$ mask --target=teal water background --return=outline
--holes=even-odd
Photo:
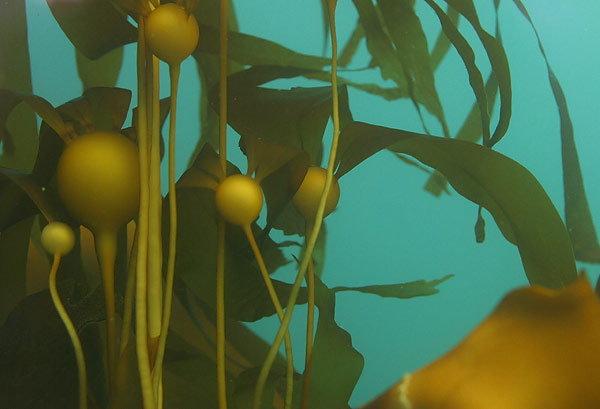
[[[448,350],[486,316],[507,290],[527,284],[517,249],[502,237],[489,214],[485,212],[486,242],[476,245],[473,228],[478,208],[455,192],[436,198],[422,190],[427,177],[424,173],[401,162],[387,151],[373,157],[340,180],[342,195],[338,210],[327,219],[328,236],[327,257],[323,280],[328,286],[394,283],[439,278],[451,272],[455,277],[440,286],[439,295],[407,300],[386,299],[355,293],[338,293],[336,316],[338,323],[352,334],[353,345],[365,356],[365,368],[351,401],[354,406],[364,402],[399,379],[404,373],[415,370]],[[523,0],[535,23],[551,63],[567,97],[590,207],[596,226],[600,226],[600,134],[600,24],[600,4],[592,0],[551,1]],[[548,82],[546,68],[531,28],[510,0],[503,0],[500,10],[501,30],[511,69],[513,88],[513,116],[509,132],[495,148],[524,165],[537,177],[562,215],[564,207],[560,155],[559,117]],[[81,94],[81,85],[77,77],[73,48],[53,19],[44,0],[27,1],[33,91],[56,106]],[[301,53],[320,55],[323,50],[323,29],[319,0],[235,0],[235,4],[241,32],[270,39]],[[436,83],[452,134],[458,130],[474,99],[465,70],[457,54],[452,50],[436,74]],[[199,135],[198,102],[200,89],[194,61],[190,58],[182,65],[177,142],[178,171],[182,173]],[[412,104],[405,100],[390,102],[350,88],[350,101],[355,120],[421,132],[422,128]],[[344,45],[358,18],[350,0],[338,0],[338,41]],[[303,361],[305,308],[298,307],[293,322],[296,366],[301,370]],[[135,91],[135,46],[128,45],[125,52],[125,61],[118,85]],[[431,46],[440,26],[424,2],[417,2]],[[485,78],[490,67],[471,29],[462,21],[460,28],[476,46],[477,59]],[[492,1],[476,1],[484,27],[493,32]],[[250,325],[269,341],[278,327],[275,318]],[[234,156],[238,140],[230,129],[230,158],[243,168],[245,163],[241,155]],[[365,67],[369,60],[364,41],[351,67]],[[380,82],[378,72],[344,73],[347,77]],[[432,134],[441,135],[440,126],[429,115],[426,122]],[[600,272],[598,266],[582,265],[594,283]],[[324,84],[297,80],[276,85],[317,86]],[[161,96],[168,96],[168,75],[164,66]],[[277,275],[291,280],[292,268]]]

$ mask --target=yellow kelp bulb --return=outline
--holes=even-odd
[[[139,202],[139,163],[137,146],[127,138],[117,132],[95,132],[77,137],[66,146],[59,160],[56,175],[59,196],[73,217],[95,233],[102,231],[115,231],[134,217],[138,210]]]
[[[258,218],[263,206],[263,195],[261,187],[253,178],[243,175],[232,175],[223,180],[217,187],[215,198],[217,210],[225,220],[233,224],[241,226],[247,226]]]
[[[459,344],[444,356],[412,374],[362,409],[560,409],[600,409],[600,389],[597,384],[600,377],[600,304],[586,278],[582,276],[573,284],[561,290],[550,290],[539,287],[522,288],[509,293],[492,313]]]
[[[159,6],[151,12],[147,18],[145,29],[145,36],[147,44],[153,54],[170,65],[178,65],[194,51],[198,43],[199,35],[199,30],[197,22],[194,16],[190,14],[182,7],[173,3],[168,3]]]
[[[41,237],[41,243],[45,250],[54,255],[66,255],[71,251],[75,243],[75,237],[73,231],[67,224],[60,222],[51,222],[42,230]]]
[[[298,190],[293,197],[292,201],[295,207],[306,220],[313,220],[316,215],[319,202],[324,190],[327,173],[325,169],[314,166],[309,168]],[[330,190],[325,205],[324,216],[328,215],[336,208],[340,195],[340,188],[338,182],[334,175]]]

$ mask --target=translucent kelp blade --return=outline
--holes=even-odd
[[[215,281],[217,234],[216,220],[217,216],[214,200],[214,191],[203,188],[178,188],[178,212],[180,221],[178,230],[176,274],[200,301],[208,305],[215,305]],[[229,225],[227,233],[228,238],[225,259],[225,306],[229,318],[244,321],[254,321],[263,317],[273,315],[275,311],[243,231],[239,227]],[[264,237],[258,228],[254,227],[256,236],[260,238],[261,249],[269,272],[274,272],[287,262],[276,244],[269,237]],[[290,285],[274,280],[274,285],[282,303],[286,303],[289,295]],[[163,232],[168,232],[168,218],[164,218]],[[168,207],[164,206],[163,211],[168,211]],[[303,302],[307,302],[304,294]]]
[[[41,213],[48,222],[58,220],[63,215],[62,208],[58,203],[53,195],[49,194],[33,175],[27,173],[4,168],[0,168],[0,197],[2,197],[2,201],[0,201],[0,231],[9,226],[34,214]]]
[[[442,105],[437,91],[426,37],[419,18],[415,13],[410,0],[379,0],[378,2],[387,30],[391,37],[403,66],[407,82],[410,86],[411,94],[418,104],[422,104],[441,124],[444,136],[449,137],[449,132]]]
[[[319,309],[319,315],[312,353],[312,367],[310,383],[310,394],[308,407],[317,408],[347,408],[349,399],[362,372],[364,365],[364,358],[352,345],[351,335],[338,325],[335,320],[335,292],[325,286],[319,278],[315,276],[315,302]]]
[[[406,299],[415,297],[428,296],[439,293],[437,286],[454,276],[452,273],[439,279],[431,280],[430,281],[420,280],[404,283],[397,284],[375,285],[356,287],[346,287],[342,286],[334,287],[330,290],[336,292],[353,291],[376,295],[386,298],[393,298]]]
[[[76,60],[78,73],[84,91],[93,87],[113,87],[116,85],[121,69],[123,58],[123,47],[119,47],[109,52],[96,60],[91,60],[82,54],[80,51],[76,50]]]
[[[469,113],[455,137],[455,139],[473,142],[478,142],[482,137],[481,130],[482,130],[479,107],[477,104],[474,103]],[[447,191],[447,180],[437,172],[436,172],[428,178],[424,189],[435,196],[440,196],[443,191]],[[492,111],[494,109],[498,87],[495,77],[492,72],[485,83],[485,91],[489,99],[489,107]]]
[[[25,0],[0,1],[0,88],[9,88],[15,91],[31,93],[32,89],[26,15]],[[10,124],[10,132],[6,132],[4,122],[0,124],[0,166],[8,167],[25,171],[31,170],[35,157],[37,145],[37,125],[35,115],[25,107],[21,106],[17,108],[13,114],[13,120]],[[11,135],[17,135],[14,139]]]
[[[229,59],[241,64],[254,66],[263,65],[276,65],[282,67],[294,67],[318,70],[329,65],[331,60],[325,58],[302,54],[293,51],[274,42],[250,35],[229,31],[228,36],[228,55]],[[219,50],[218,32],[217,28],[207,25],[199,24],[201,35],[196,53],[200,52],[212,54],[218,54]]]
[[[431,67],[435,72],[447,54],[451,46],[451,42],[442,30],[438,35],[435,41],[431,54]],[[448,7],[448,9],[446,12],[448,17],[454,26],[458,27],[460,15],[454,8]]]
[[[497,143],[507,132],[512,112],[512,92],[510,72],[507,56],[501,43],[482,28],[474,5],[472,0],[444,0],[452,7],[456,9],[473,27],[481,41],[485,49],[491,64],[492,70],[496,77],[498,82],[500,94],[500,111],[498,123],[489,142],[484,136],[484,143],[490,147]],[[429,4],[432,0],[427,0]]]
[[[562,287],[575,280],[577,273],[571,245],[567,231],[558,213],[542,187],[532,174],[515,161],[478,144],[453,139],[437,138],[410,132],[355,122],[347,127],[340,137],[344,144],[344,150],[340,149],[338,174],[342,175],[382,148],[410,155],[442,173],[458,193],[487,209],[492,215],[505,238],[518,247],[525,271],[530,283],[552,288]]]
[[[408,86],[405,76],[403,74],[403,66],[398,54],[394,48],[391,40],[385,32],[377,14],[377,11],[371,0],[353,0],[355,6],[360,18],[360,23],[365,31],[367,47],[375,62],[381,71],[381,76],[385,79],[392,79],[401,88],[406,90]]]
[[[0,89],[0,140],[5,140],[4,136],[8,131],[6,126],[9,117],[14,108],[21,102],[25,103],[61,136],[66,136],[68,131],[60,115],[52,106],[49,102],[42,98],[32,94],[19,92],[15,92],[5,89]],[[11,138],[18,138],[20,135],[16,135]]]
[[[537,39],[539,48],[546,64],[549,80],[559,113],[561,128],[561,145],[565,206],[565,219],[571,239],[576,259],[583,262],[600,263],[600,247],[586,196],[582,174],[575,143],[573,126],[569,113],[566,99],[561,86],[550,65],[539,35],[528,12],[520,0],[513,0],[516,6],[532,26]]]
[[[484,143],[490,140],[490,119],[488,103],[488,99],[486,94],[482,75],[475,62],[475,55],[472,49],[466,40],[458,30],[456,26],[437,4],[432,0],[425,0],[436,14],[440,22],[444,32],[455,48],[463,61],[468,73],[470,85],[474,92],[479,108]]]
[[[137,31],[127,20],[127,16],[119,11],[110,1],[102,0],[46,0],[56,20],[65,34],[76,48],[89,59],[96,59],[116,48],[137,41]]]
[[[358,49],[361,41],[365,38],[365,32],[359,19],[350,37],[339,54],[338,63],[339,67],[346,67],[350,64]]]
[[[2,325],[10,312],[26,295],[26,270],[29,246],[29,240],[33,218],[30,217],[15,224],[3,230],[0,236],[0,266],[0,274],[2,286],[0,284],[0,325]]]

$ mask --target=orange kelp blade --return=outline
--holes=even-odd
[[[569,408],[588,409],[600,408],[600,305],[584,275],[572,285],[558,291],[535,287],[519,289],[508,293],[491,315],[456,347],[440,359],[409,375],[378,398],[366,405],[363,409],[561,409]]]

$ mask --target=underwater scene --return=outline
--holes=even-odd
[[[193,409],[600,409],[600,248],[596,227],[600,222],[598,117],[600,6],[596,1],[452,0],[0,0],[0,408],[22,409]]]

